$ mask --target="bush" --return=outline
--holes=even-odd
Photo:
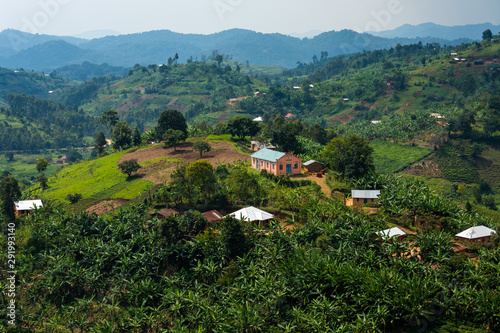
[[[76,194],[69,194],[67,195],[67,199],[70,203],[74,204],[82,199],[82,195],[78,193],[74,193]]]

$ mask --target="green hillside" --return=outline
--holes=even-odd
[[[59,94],[62,89],[74,85],[70,80],[61,77],[54,74],[48,74],[20,69],[16,71],[0,67],[0,106],[5,105],[7,96],[9,94],[20,94],[33,95],[38,98],[47,99],[51,98],[55,95]]]

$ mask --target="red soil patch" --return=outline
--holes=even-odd
[[[127,111],[133,107],[135,107],[141,105],[144,101],[148,99],[152,99],[156,97],[158,95],[154,94],[148,94],[150,95],[145,95],[140,98],[136,101],[132,102],[128,102],[116,109],[116,112],[121,115],[122,113]]]
[[[200,159],[200,153],[192,150],[193,142],[187,142],[178,145],[175,152],[172,147],[166,147],[162,145],[157,145],[151,148],[134,151],[128,153],[121,157],[118,163],[132,159],[137,159],[138,163],[165,157],[181,159],[185,162],[174,162],[162,161],[139,169],[137,173],[147,180],[157,184],[162,184],[166,181],[170,180],[171,173],[179,166],[187,164]],[[201,159],[209,161],[215,167],[220,163],[232,163],[240,161],[250,160],[250,156],[238,153],[230,143],[226,142],[209,142],[212,147],[212,151],[203,154]]]
[[[331,120],[339,120],[342,124],[346,124],[354,117],[349,113],[346,113],[339,115],[335,117],[331,118]]]
[[[104,200],[95,205],[91,206],[85,210],[90,213],[94,213],[98,215],[101,215],[106,214],[115,209],[123,205],[128,202],[128,200],[122,199],[107,199],[109,200]]]

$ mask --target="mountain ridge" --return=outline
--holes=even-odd
[[[313,38],[301,39],[277,33],[267,34],[241,29],[231,29],[208,35],[176,33],[170,30],[160,30],[86,40],[70,37],[61,37],[59,40],[65,43],[54,44],[58,37],[43,35],[33,35],[13,30],[0,32],[0,66],[14,69],[20,67],[29,69],[49,71],[62,66],[90,61],[98,64],[107,63],[113,66],[131,67],[137,63],[143,65],[166,63],[168,58],[178,53],[180,57],[179,61],[184,62],[191,58],[204,58],[215,50],[243,62],[248,61],[253,64],[268,65],[276,65],[289,68],[295,67],[297,62],[309,62],[314,55],[326,50],[330,56],[394,47],[398,44],[433,43],[456,45],[469,41],[463,38],[453,41],[436,38],[420,38],[416,39],[402,38],[388,39],[367,34],[361,34],[351,30],[346,30],[325,32]],[[12,35],[29,41],[16,49],[12,43]],[[58,50],[50,50],[56,45]],[[40,63],[40,58],[45,61]]]

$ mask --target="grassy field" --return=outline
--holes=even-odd
[[[120,152],[95,160],[82,162],[65,167],[58,173],[49,179],[49,188],[39,196],[45,200],[58,201],[63,203],[67,203],[66,198],[68,194],[73,194],[78,193],[82,195],[82,202],[79,206],[85,208],[100,200],[111,199],[132,199],[136,197],[146,190],[152,183],[137,177],[128,177],[119,170],[117,166],[119,158],[127,152]]]
[[[374,150],[373,155],[375,167],[377,172],[383,174],[395,173],[422,159],[431,153],[433,149],[418,147],[414,147],[397,143],[394,143],[386,141],[375,140],[370,143],[370,145]]]
[[[67,153],[63,151],[48,151],[40,153],[32,154],[22,153],[24,154],[14,153],[14,161],[8,161],[4,153],[0,154],[0,173],[7,171],[9,172],[24,185],[30,185],[32,182],[36,182],[35,177],[39,175],[38,171],[36,169],[36,163],[39,158],[43,158],[50,162],[44,173],[48,178],[62,166],[60,165],[52,164],[51,161],[55,161]]]

